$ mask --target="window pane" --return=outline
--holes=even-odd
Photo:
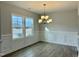
[[[18,16],[12,16],[12,27],[22,27],[22,17]]]
[[[13,32],[13,38],[22,38],[23,36],[22,32],[23,34],[22,29],[16,29],[16,28],[12,30]]]
[[[17,25],[17,18],[12,18],[12,27],[16,27]]]
[[[17,16],[12,16],[12,20],[14,18],[17,18]]]
[[[26,26],[27,28],[31,28],[33,25],[33,20],[31,18],[27,18],[26,21]]]
[[[18,26],[21,27],[22,27],[22,17],[18,17]]]
[[[28,29],[26,29],[26,38],[28,36],[32,36],[32,28]]]

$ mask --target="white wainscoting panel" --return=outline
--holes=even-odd
[[[45,33],[45,39],[41,40],[44,41],[46,41],[47,42],[60,44],[71,46],[78,46],[78,33],[76,32],[70,32],[58,31],[47,31],[43,32]]]
[[[12,41],[11,38],[11,34],[6,34],[8,35],[2,35],[1,38],[1,42],[2,40],[1,45],[1,56],[6,54],[10,53],[12,49],[12,44],[11,46]]]

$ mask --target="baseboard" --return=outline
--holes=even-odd
[[[39,41],[41,42],[50,43],[51,44],[55,44],[67,46],[75,47],[77,46],[75,46],[64,44],[53,42],[43,41]]]

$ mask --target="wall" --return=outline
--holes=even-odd
[[[1,39],[2,41],[0,49],[1,49],[0,55],[4,55],[8,53],[12,52],[16,50],[27,46],[31,44],[35,43],[39,41],[38,39],[38,35],[39,35],[37,31],[38,31],[38,25],[36,20],[38,19],[38,15],[34,13],[28,11],[21,8],[19,8],[15,6],[10,5],[0,2],[1,16]],[[34,20],[34,30],[33,28],[34,33],[32,34],[35,34],[31,37],[27,37],[29,38],[25,37],[21,39],[15,40],[12,39],[12,35],[11,22],[11,15],[12,13],[19,14],[23,16],[24,17],[29,16],[33,18]]]
[[[78,16],[78,57],[79,55],[79,2],[78,5],[78,14],[77,12]]]
[[[42,25],[40,27],[42,26],[42,29],[41,29],[42,32],[41,32],[40,36],[42,36],[43,38],[41,38],[41,41],[46,41],[46,42],[56,43],[56,44],[63,44],[63,45],[76,46],[78,45],[78,41],[77,40],[78,37],[77,34],[78,34],[78,21],[77,18],[78,18],[78,15],[77,15],[77,10],[69,10],[69,11],[54,12],[54,13],[48,14],[50,16],[50,18],[52,18],[53,19],[53,23],[50,24],[47,24],[47,25]],[[47,27],[47,28],[46,27]],[[45,29],[46,28],[46,29]]]
[[[58,31],[69,31],[69,32],[72,31],[72,32],[77,32],[78,30],[77,18],[78,18],[78,15],[77,15],[77,10],[63,11],[62,12],[56,12],[56,13],[49,14],[50,17],[53,19],[53,23],[49,25],[48,26],[50,29],[52,29],[52,30],[58,30]],[[52,25],[53,25],[53,26]],[[52,26],[52,27],[51,27]]]
[[[0,49],[1,47],[1,8],[0,10]],[[1,53],[1,48],[0,51]]]

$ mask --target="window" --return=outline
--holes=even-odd
[[[23,20],[23,17],[21,16],[12,15],[12,38],[15,39],[19,38],[17,39],[22,38],[25,36],[27,37],[28,36],[32,36],[33,34],[33,19],[29,17],[25,17],[27,18]]]
[[[26,38],[28,36],[32,36],[33,34],[33,29],[32,31],[33,27],[33,19],[29,17],[27,17],[25,21],[25,25],[26,31]]]
[[[14,16],[13,14],[12,19],[12,35],[13,39],[18,38],[22,38],[23,37],[23,33],[22,24],[22,17],[20,16]]]

